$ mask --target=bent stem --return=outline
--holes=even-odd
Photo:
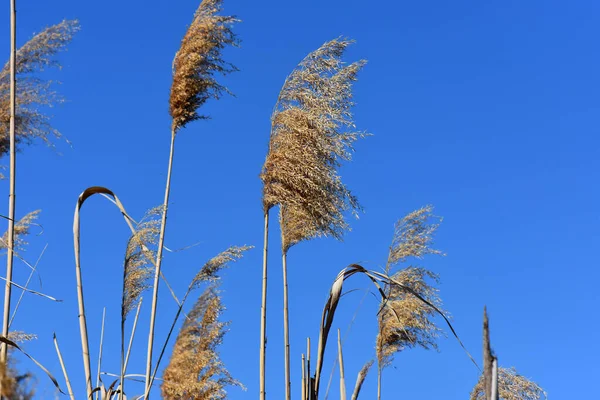
[[[176,133],[173,129],[171,135],[170,152],[167,176],[160,231],[157,252],[155,267],[155,271],[151,309],[146,366],[145,386],[145,393],[144,398],[149,400],[149,394],[151,386],[152,358],[155,325],[159,283],[161,274],[162,254],[164,245],[167,216],[167,211],[169,199],[171,183],[171,177],[174,155],[174,149]]]

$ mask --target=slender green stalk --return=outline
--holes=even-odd
[[[266,312],[267,302],[267,267],[268,245],[269,210],[266,210],[264,216],[264,236],[263,259],[262,293],[261,312],[261,327],[260,360],[260,400],[265,400],[266,396],[265,387],[265,372],[266,364],[265,366],[266,348],[266,322],[267,316]]]
[[[152,301],[151,308],[150,323],[146,364],[145,389],[145,399],[149,399],[149,394],[151,386],[152,358],[155,325],[158,296],[158,291],[160,278],[162,259],[162,254],[164,245],[168,205],[171,186],[171,178],[174,155],[175,140],[176,134],[172,129],[170,148],[170,153],[168,165],[167,179],[165,189],[162,218],[156,258]]]
[[[11,291],[12,287],[13,263],[14,236],[15,216],[16,156],[16,139],[15,135],[16,113],[16,0],[10,0],[10,27],[11,31],[10,38],[10,121],[9,129],[10,155],[9,211],[8,212],[8,240],[6,278],[3,319],[2,336],[7,337],[8,335],[10,312]],[[7,343],[2,343],[0,347],[0,367],[5,371],[7,358]],[[0,384],[0,394],[2,393],[1,382]]]
[[[291,389],[290,366],[290,355],[289,332],[289,318],[288,295],[287,265],[287,252],[284,252],[282,257],[283,273],[283,286],[284,316],[284,346],[285,356],[284,360],[285,362],[285,374],[286,386],[285,399],[290,400],[291,396]]]

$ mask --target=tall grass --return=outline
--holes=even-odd
[[[287,78],[279,94],[271,119],[271,129],[268,153],[261,174],[263,185],[263,206],[265,225],[263,260],[263,286],[262,293],[260,374],[261,400],[265,397],[265,377],[266,303],[268,228],[269,210],[276,205],[280,205],[279,220],[281,227],[283,282],[284,348],[285,398],[289,400],[291,396],[287,262],[287,255],[290,248],[299,242],[322,236],[330,236],[340,239],[349,226],[345,221],[344,213],[349,210],[355,212],[360,208],[357,200],[342,182],[338,172],[341,161],[351,159],[353,141],[365,135],[354,130],[351,108],[354,104],[352,100],[352,86],[365,60],[346,65],[340,60],[351,40],[335,39],[327,42],[304,58]]]
[[[159,282],[161,271],[163,249],[164,245],[175,147],[176,134],[189,123],[195,120],[206,118],[198,113],[198,108],[211,98],[218,99],[227,89],[216,81],[215,74],[226,74],[235,70],[234,66],[222,60],[222,51],[226,46],[237,44],[237,40],[230,27],[237,20],[233,17],[216,15],[221,11],[222,0],[203,0],[199,6],[175,56],[173,63],[173,78],[169,100],[170,106],[169,111],[172,118],[170,148],[161,222],[155,266],[146,363],[146,392],[145,399],[149,398],[154,338],[155,322],[157,309]]]

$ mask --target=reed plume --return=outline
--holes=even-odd
[[[127,244],[124,264],[122,297],[121,308],[121,340],[120,395],[120,399],[124,390],[124,378],[126,373],[125,340],[125,324],[128,314],[137,306],[140,301],[142,293],[151,286],[150,281],[154,267],[155,252],[151,249],[157,244],[160,228],[160,220],[159,218],[162,214],[162,207],[155,207],[147,212],[137,225]]]
[[[218,99],[227,89],[216,81],[216,75],[229,73],[237,69],[222,59],[222,50],[229,45],[237,45],[238,41],[231,28],[232,23],[237,22],[236,17],[216,15],[222,10],[222,0],[203,0],[199,6],[175,56],[173,63],[173,77],[169,101],[169,112],[172,119],[170,149],[161,223],[155,266],[146,366],[146,399],[149,398],[155,323],[159,283],[166,226],[176,135],[178,131],[192,121],[207,117],[198,114],[198,108],[211,98]]]
[[[263,185],[263,208],[265,217],[265,241],[263,265],[263,291],[261,324],[261,399],[265,399],[264,368],[266,329],[266,290],[267,276],[268,218],[269,210],[276,205],[280,206],[280,222],[282,237],[284,304],[284,328],[286,400],[290,400],[289,318],[288,314],[287,253],[292,246],[302,241],[322,236],[331,236],[339,240],[348,228],[344,215],[349,210],[355,213],[360,209],[358,202],[341,180],[338,170],[342,161],[351,159],[354,141],[366,134],[355,131],[352,112],[352,86],[365,63],[364,59],[347,65],[340,60],[345,50],[352,42],[344,39],[333,39],[304,58],[287,78],[281,90],[271,118],[271,130],[268,153],[261,174]]]
[[[18,105],[15,124],[17,143],[29,143],[35,139],[40,139],[51,145],[51,137],[57,138],[61,136],[60,132],[51,126],[49,116],[43,113],[42,107],[51,106],[62,101],[61,97],[51,89],[51,83],[35,76],[35,72],[40,72],[49,67],[61,67],[54,57],[58,52],[64,49],[79,29],[78,20],[65,20],[58,24],[48,27],[24,44],[16,53],[16,68],[17,80],[16,101]],[[0,71],[0,156],[7,154],[9,150],[10,70],[8,62]]]
[[[498,370],[498,380],[499,398],[505,400],[537,400],[546,399],[547,395],[541,387],[534,382],[518,374],[515,368],[504,368],[500,367]],[[485,399],[484,380],[482,375],[472,391],[470,397],[471,400],[481,400]]]
[[[227,249],[208,261],[203,266],[194,277],[190,283],[187,290],[180,303],[178,309],[166,338],[164,342],[153,373],[150,380],[150,387],[153,383],[159,366],[177,322],[189,295],[196,289],[207,283],[211,285],[216,285],[220,279],[219,272],[223,269],[228,267],[230,263],[238,260],[242,257],[244,252],[252,248],[252,246],[232,246]]]
[[[229,323],[218,321],[224,309],[219,292],[215,285],[211,285],[202,294],[192,309],[178,335],[170,361],[163,374],[163,382],[161,386],[162,396],[165,400],[203,399],[208,400],[225,399],[227,395],[225,388],[229,386],[244,387],[231,376],[219,358],[218,347],[222,342]]]
[[[384,288],[387,300],[382,300],[382,309],[378,318],[378,334],[376,340],[376,352],[378,367],[378,391],[377,399],[381,398],[382,373],[384,368],[390,365],[395,354],[403,349],[418,346],[426,349],[437,348],[436,340],[441,331],[432,320],[437,313],[434,309],[417,298],[396,285],[386,284]],[[420,259],[429,254],[442,255],[441,251],[433,248],[433,237],[439,226],[439,222],[434,222],[433,207],[428,205],[408,214],[396,223],[394,233],[385,268],[385,274],[408,287],[441,310],[441,301],[435,288],[429,284],[428,280],[438,281],[438,276],[426,269],[409,266],[399,271],[394,273],[395,268],[398,264],[406,262],[411,257]]]
[[[30,230],[32,225],[36,225],[35,221],[36,221],[39,216],[40,210],[36,210],[27,214],[15,223],[14,230],[13,249],[22,251],[28,243],[24,237],[30,234]],[[0,241],[0,249],[8,249],[8,232],[5,232]]]

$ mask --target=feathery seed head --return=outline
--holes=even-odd
[[[40,138],[50,145],[50,136],[60,137],[60,133],[50,125],[50,118],[39,109],[44,106],[50,106],[61,101],[60,97],[50,89],[50,83],[31,75],[42,70],[47,67],[60,67],[60,65],[53,57],[68,44],[79,29],[78,20],[66,20],[58,24],[50,27],[37,34],[17,51],[16,58],[17,86],[16,101],[17,99],[16,134],[18,142],[29,142],[36,138]],[[0,71],[0,157],[9,151],[10,94],[10,67],[8,62]]]
[[[163,374],[163,381],[161,388],[163,398],[168,400],[199,399],[210,400],[225,399],[227,394],[225,390],[226,386],[235,386],[244,387],[232,377],[219,358],[218,347],[222,342],[229,323],[218,321],[224,307],[221,302],[220,294],[215,286],[210,286],[204,292],[193,307],[180,331],[174,346],[170,361]]]
[[[352,85],[365,60],[348,65],[340,61],[344,51],[351,41],[335,38],[308,55],[288,77],[281,91],[273,113],[269,150],[261,175],[263,183],[263,205],[265,212],[275,205],[281,205],[280,218],[282,224],[283,246],[284,251],[300,241],[320,236],[332,236],[339,239],[348,226],[344,218],[344,212],[350,210],[355,212],[361,208],[356,199],[342,182],[338,170],[342,161],[351,159],[354,141],[366,135],[355,130],[351,109],[354,104],[352,100]]]
[[[437,314],[435,310],[413,295],[394,285],[389,288],[389,293],[379,317],[379,328],[376,345],[376,352],[380,368],[390,365],[396,353],[406,348],[419,347],[426,349],[437,349],[437,338],[443,333],[431,319]],[[441,310],[441,300],[438,295],[437,289],[428,283],[426,279],[432,279],[437,282],[438,276],[423,268],[408,267],[395,274],[393,278],[399,282],[409,287],[437,308]]]
[[[503,368],[501,366],[498,370],[498,382],[499,398],[505,400],[539,400],[547,398],[546,394],[542,388],[534,382],[518,374],[515,368]],[[485,399],[483,374],[476,385],[473,389],[470,396],[470,400],[481,400]]]
[[[222,59],[222,50],[228,45],[237,45],[239,41],[231,29],[231,25],[238,21],[235,17],[217,15],[222,9],[222,0],[203,0],[195,13],[194,18],[183,39],[180,48],[176,54],[173,63],[173,78],[170,96],[170,114],[172,118],[172,129],[174,134],[191,121],[207,117],[198,114],[197,110],[210,98],[218,99],[224,92],[228,93],[227,89],[218,83],[215,77],[216,73],[225,74],[238,70],[233,66]]]
[[[214,283],[219,280],[218,273],[223,269],[228,267],[230,262],[234,262],[240,259],[245,251],[253,248],[253,246],[231,246],[226,250],[209,260],[200,270],[193,279],[191,286],[194,287],[198,287],[201,283],[208,282]]]
[[[150,287],[150,280],[154,267],[155,251],[151,250],[157,246],[160,229],[160,217],[162,214],[163,206],[158,206],[146,212],[142,220],[138,223],[136,231],[130,238],[127,245],[124,267],[124,276],[122,306],[122,315],[123,319],[136,307],[144,290]]]
[[[30,232],[31,225],[37,225],[35,222],[39,216],[40,210],[36,210],[27,214],[22,218],[18,221],[16,221],[14,229],[14,249],[18,251],[23,251],[28,243],[25,241],[24,236],[28,235]],[[8,249],[8,232],[5,232],[0,241],[0,249]]]

